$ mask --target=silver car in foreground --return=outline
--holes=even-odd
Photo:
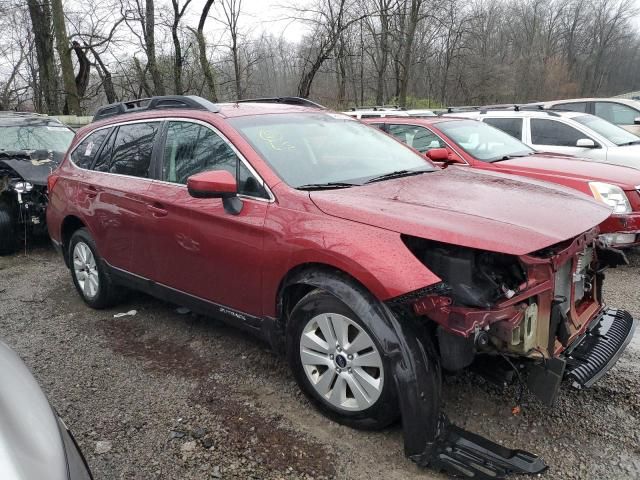
[[[0,480],[91,480],[92,477],[85,460],[70,432],[52,408],[43,392],[29,370],[17,355],[7,345],[0,341]]]

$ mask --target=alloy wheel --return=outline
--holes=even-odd
[[[346,411],[363,411],[375,404],[382,392],[384,379],[384,370],[381,356],[373,340],[363,328],[348,317],[333,313],[324,313],[311,318],[303,330],[300,342],[300,354],[302,366],[309,381],[317,393],[333,406]]]
[[[97,294],[99,289],[99,275],[95,258],[91,250],[87,244],[83,242],[78,242],[75,246],[73,252],[73,267],[75,276],[80,289],[85,297],[92,300]]]

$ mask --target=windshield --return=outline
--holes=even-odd
[[[424,158],[407,147],[378,130],[343,115],[323,112],[319,113],[273,114],[234,118],[229,121],[246,139],[286,183],[295,188],[311,185],[334,184],[362,184],[369,180],[395,172],[406,172],[432,171],[436,168]]]
[[[60,152],[66,152],[74,136],[74,132],[68,128],[58,123],[46,123],[42,122],[34,123],[22,122],[9,125],[0,125],[0,150],[8,151],[25,150],[48,150]]]
[[[517,157],[527,156],[533,154],[534,150],[511,136],[498,129],[484,123],[472,120],[456,120],[437,123],[437,127],[461,148],[477,159],[486,162],[492,162]]]
[[[613,143],[618,146],[640,143],[640,137],[637,136],[599,117],[591,115],[581,115],[572,118],[577,122],[591,129]]]

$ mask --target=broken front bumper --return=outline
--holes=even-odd
[[[528,370],[527,383],[529,390],[547,405],[552,405],[557,397],[563,379],[569,381],[573,387],[578,389],[589,388],[611,369],[616,363],[634,336],[637,322],[628,312],[621,310],[605,309],[596,316],[584,332],[569,345],[561,354],[554,358],[540,363],[531,364]]]
[[[572,382],[572,386],[576,388],[589,388],[613,367],[620,357],[633,337],[637,326],[637,321],[627,312],[622,310],[606,309],[592,322],[583,335],[576,340],[563,352],[562,357],[566,362],[564,377]]]

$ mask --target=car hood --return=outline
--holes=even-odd
[[[573,190],[541,182],[490,172],[482,172],[460,168],[450,168],[420,175],[379,182],[351,188],[310,192],[310,197],[320,210],[330,215],[409,235],[468,247],[517,255],[529,253],[569,239],[591,229],[610,216],[611,209]]]
[[[49,174],[58,167],[64,156],[63,152],[50,151],[44,150],[36,150],[24,151],[0,151],[0,164],[4,164],[14,170],[22,179],[35,185],[46,185]]]
[[[590,181],[597,181],[615,184],[626,190],[634,190],[636,185],[640,185],[640,171],[626,167],[578,158],[539,153],[530,156],[511,159],[492,163],[496,168],[515,173],[544,175],[552,182],[563,178]]]
[[[54,413],[44,394],[28,369],[20,359],[7,345],[0,341],[0,478],[20,480],[46,479],[51,480],[67,480],[67,465],[62,439]]]

